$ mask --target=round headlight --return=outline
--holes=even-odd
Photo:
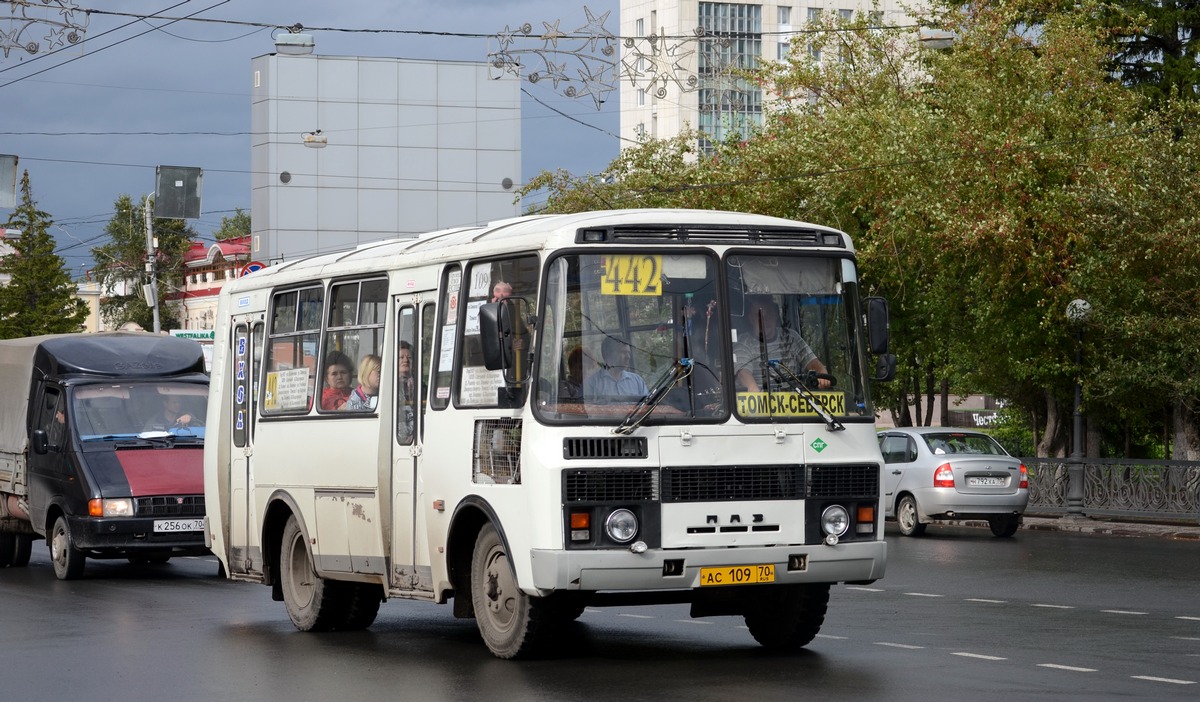
[[[821,527],[824,533],[839,536],[845,534],[848,530],[850,521],[848,511],[840,505],[831,505],[824,510],[821,517]]]
[[[625,543],[631,540],[636,536],[638,529],[638,522],[636,517],[630,510],[622,508],[615,510],[606,517],[604,526],[606,532],[611,539],[619,543]]]

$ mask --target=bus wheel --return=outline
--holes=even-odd
[[[505,659],[524,657],[535,653],[550,627],[551,614],[547,602],[538,597],[530,597],[520,590],[505,545],[493,525],[488,524],[479,533],[473,553],[471,569],[471,596],[478,627],[485,644],[497,657]]]
[[[61,514],[55,521],[49,540],[49,547],[51,559],[57,578],[61,580],[72,580],[81,577],[85,563],[86,556],[73,545],[66,516]]]
[[[15,554],[17,534],[0,533],[0,568],[6,567],[10,565]]]
[[[345,619],[337,628],[341,630],[362,630],[368,628],[375,620],[382,601],[382,590],[378,585],[363,583],[343,583],[346,589],[345,596],[348,604]]]
[[[757,642],[768,648],[787,650],[799,649],[812,641],[820,631],[827,609],[829,597],[829,584],[774,586],[762,591],[749,598],[744,616],[745,622],[751,634]]]
[[[296,517],[291,515],[283,532],[280,551],[280,583],[287,612],[295,627],[302,631],[324,631],[332,629],[344,619],[344,602],[335,584],[316,575],[306,539]]]
[[[15,546],[13,554],[8,563],[14,567],[27,567],[32,553],[33,536],[26,534],[14,534]]]

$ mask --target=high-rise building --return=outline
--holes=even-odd
[[[702,131],[701,148],[723,140],[731,133],[741,133],[745,126],[761,124],[770,99],[759,87],[736,75],[731,69],[755,67],[761,59],[780,60],[794,50],[817,51],[803,42],[792,43],[793,37],[802,36],[806,25],[826,13],[835,13],[848,20],[866,12],[873,27],[913,24],[897,0],[882,0],[877,4],[861,0],[766,0],[757,3],[692,0],[621,0],[620,13],[621,56],[621,137],[634,141],[641,137],[670,138],[691,127]],[[813,53],[814,58],[828,61],[838,59]]]

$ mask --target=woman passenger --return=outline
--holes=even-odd
[[[322,391],[320,406],[322,410],[338,410],[343,408],[351,395],[350,380],[353,371],[351,362],[346,355],[338,351],[333,351],[327,358],[325,369],[325,385]]]
[[[358,365],[359,384],[351,393],[343,409],[350,410],[369,411],[374,410],[377,404],[380,381],[381,358],[371,353],[361,358]]]

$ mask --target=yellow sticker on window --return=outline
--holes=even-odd
[[[738,392],[736,398],[738,415],[749,417],[771,417],[818,416],[811,404],[805,397],[794,391],[787,392]],[[832,415],[846,415],[845,394],[838,392],[814,392],[813,394],[822,407]]]
[[[609,255],[604,257],[604,276],[601,282],[601,293],[605,295],[625,295],[662,296],[662,255]]]

